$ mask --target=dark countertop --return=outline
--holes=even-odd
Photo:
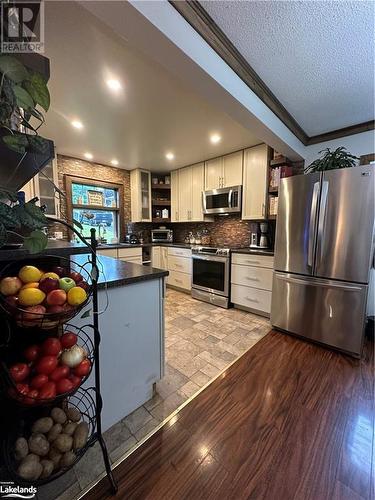
[[[28,250],[23,248],[1,249],[0,247],[0,261],[19,260],[26,258],[31,258],[38,257],[42,255],[52,255],[57,256],[68,257],[73,254],[78,254],[87,253],[88,248],[84,244],[76,243],[71,243],[66,241],[60,240],[49,240],[47,246],[48,247],[39,254],[30,254]]]
[[[202,246],[213,247],[213,245],[195,245],[184,243],[165,243],[162,242],[158,243],[132,244],[118,244],[100,245],[97,250],[105,249],[128,248],[134,248],[159,246],[168,247],[174,247],[190,249],[198,246]],[[259,255],[267,255],[274,256],[274,250],[262,249],[258,249],[246,247],[244,248],[231,248],[232,253],[239,253]]]
[[[98,258],[98,266],[100,273],[98,283],[100,288],[104,288],[104,284],[106,281],[108,287],[112,287],[125,286],[134,283],[161,278],[168,276],[169,272],[167,271],[147,266],[129,262],[125,262],[117,259],[100,255]],[[71,260],[81,265],[85,264],[87,262],[90,255],[86,253],[82,255],[74,255]]]

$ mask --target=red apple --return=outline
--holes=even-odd
[[[46,308],[44,306],[40,305],[35,305],[37,306],[30,306],[25,308],[23,313],[22,314],[22,320],[29,322],[37,322],[41,320],[46,312]]]
[[[0,285],[0,293],[6,296],[16,295],[23,285],[22,281],[17,277],[6,277],[1,280]]]
[[[73,271],[71,273],[70,271],[69,277],[75,281],[77,283],[83,281],[83,278],[81,274],[77,272]]]
[[[49,306],[47,309],[47,313],[50,314],[60,314],[64,312],[65,310],[65,308],[63,306],[59,305],[52,305],[54,306]]]
[[[66,293],[64,290],[58,289],[59,290],[54,290],[48,293],[46,300],[47,304],[51,306],[55,305],[59,305],[62,306],[66,301],[66,297],[67,299]]]
[[[7,305],[7,309],[10,309],[8,310],[13,311],[17,309],[18,303],[18,298],[15,296],[7,296],[5,300],[5,302]]]
[[[55,273],[60,277],[62,277],[66,275],[67,273],[66,269],[60,266],[55,266],[50,270]]]
[[[67,303],[65,304],[64,304],[63,308],[65,312],[69,312],[75,310],[75,307]]]
[[[39,282],[39,289],[43,291],[45,294],[49,294],[51,291],[56,290],[59,288],[59,280],[50,277],[46,277]]]
[[[90,287],[89,288],[89,284],[85,281],[81,281],[77,283],[76,286],[79,287],[83,288],[86,292],[88,291]]]

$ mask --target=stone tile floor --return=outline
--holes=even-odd
[[[116,461],[133,447],[183,403],[257,342],[270,330],[269,321],[262,317],[235,309],[226,310],[191,298],[191,296],[168,288],[165,309],[165,336],[166,358],[165,377],[157,384],[155,396],[131,414],[110,428],[104,435],[112,463]],[[40,488],[37,496],[39,500],[72,500],[104,471],[103,461],[98,443],[86,453],[75,468],[59,479]]]

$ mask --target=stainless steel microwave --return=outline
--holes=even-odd
[[[241,211],[242,195],[242,186],[232,186],[234,187],[221,188],[203,192],[203,214],[216,214],[235,213]]]
[[[151,238],[152,242],[165,242],[169,243],[173,242],[173,231],[169,229],[164,229],[158,228],[160,229],[155,229],[151,231]]]

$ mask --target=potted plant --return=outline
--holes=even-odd
[[[312,162],[309,166],[305,168],[305,173],[309,173],[328,170],[343,168],[348,168],[356,166],[359,158],[347,152],[345,147],[338,147],[336,150],[332,151],[328,148],[318,152],[322,156],[321,157]]]

